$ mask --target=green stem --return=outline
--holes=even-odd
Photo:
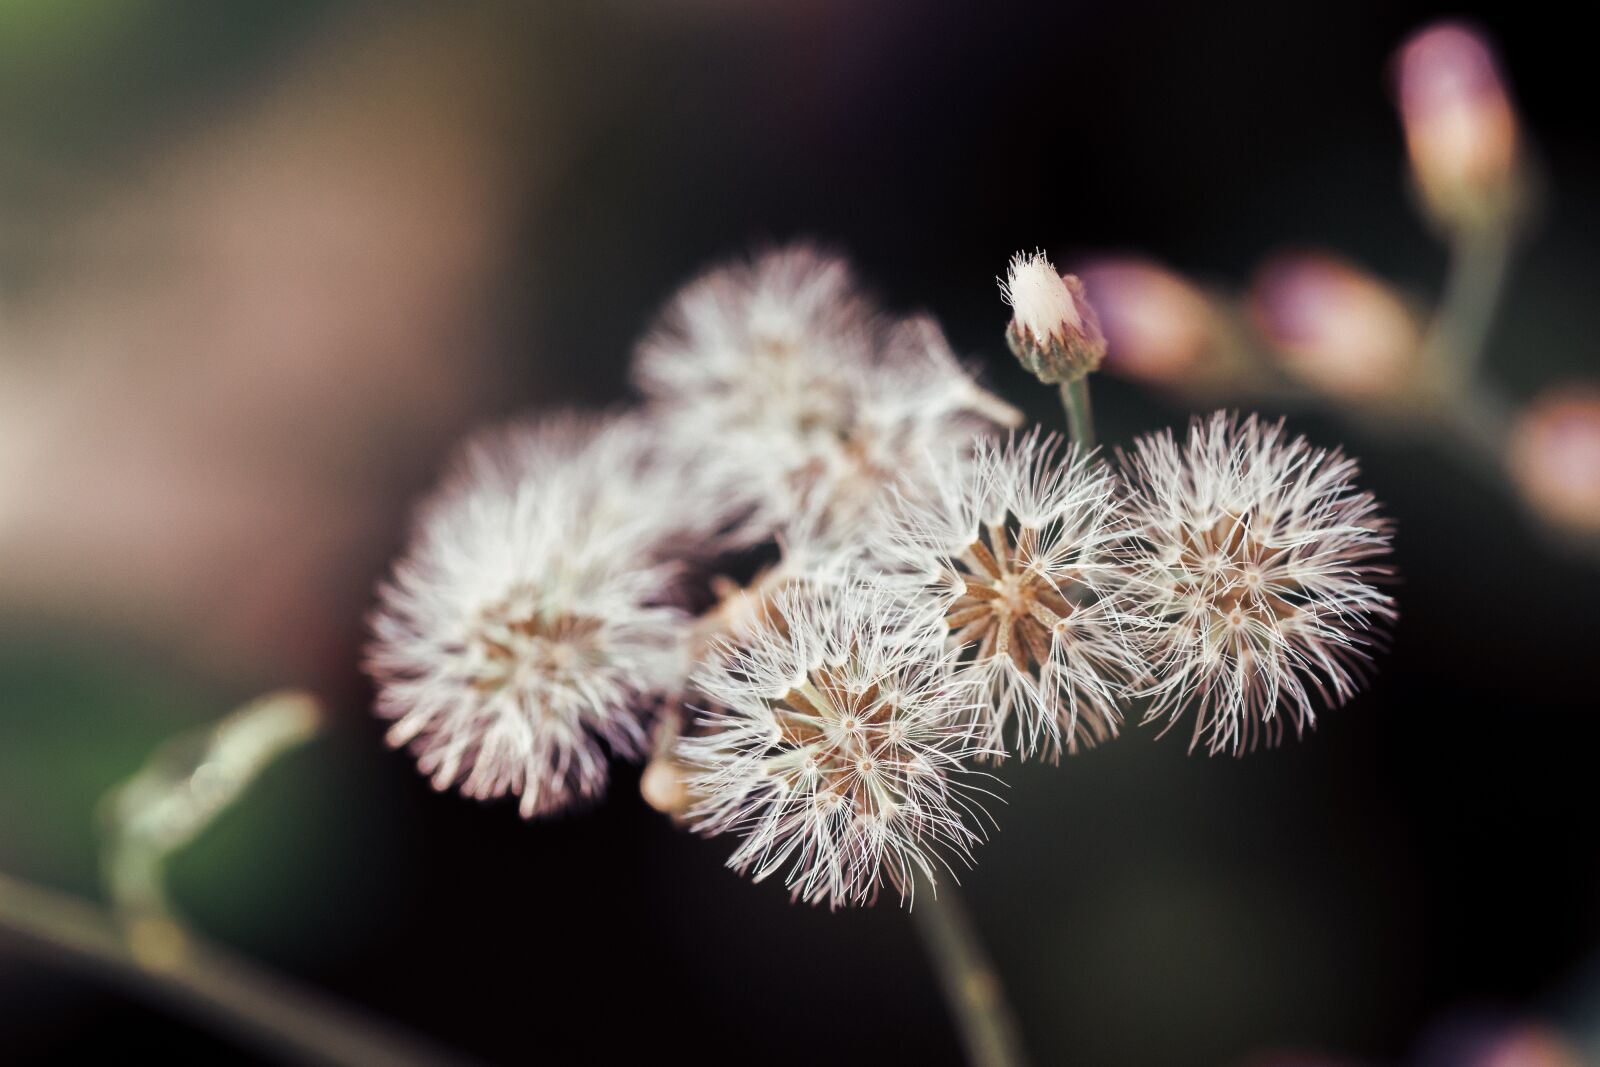
[[[948,1006],[954,1016],[969,1062],[976,1067],[1021,1067],[1027,1062],[1015,1019],[996,970],[983,947],[952,879],[936,892],[931,882],[921,878],[912,914]]]
[[[441,1064],[458,1061],[422,1048],[381,1026],[334,1007],[254,968],[162,917],[152,916],[142,928],[138,919],[127,928],[128,937],[101,907],[76,897],[31,885],[0,873],[0,934],[27,948],[84,967],[129,990],[208,1023],[269,1054],[288,1061],[340,1066]]]
[[[1089,394],[1088,380],[1085,376],[1072,381],[1063,383],[1060,388],[1063,405],[1065,409],[1071,438],[1085,453],[1095,447],[1095,436]]]
[[[1513,241],[1512,226],[1499,222],[1476,228],[1461,229],[1451,240],[1449,269],[1441,299],[1424,344],[1424,363],[1446,394],[1454,394],[1473,388],[1479,375],[1490,330],[1508,272]]]

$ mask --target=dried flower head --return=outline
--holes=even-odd
[[[1125,634],[1118,593],[1121,577],[1116,552],[1124,533],[1116,501],[1116,480],[1105,464],[1073,449],[1063,453],[1061,439],[1035,432],[1004,445],[983,442],[972,465],[948,470],[926,493],[902,495],[895,503],[883,556],[897,556],[934,601],[951,649],[957,652],[989,696],[982,713],[990,746],[1000,750],[1009,722],[1015,719],[1015,745],[1022,755],[1042,753],[1051,758],[1114,735],[1129,681],[1143,673],[1138,656]]]
[[[1264,736],[1269,745],[1282,737],[1281,709],[1299,732],[1316,720],[1310,689],[1337,703],[1354,693],[1376,627],[1395,618],[1393,602],[1374,585],[1391,573],[1377,561],[1388,554],[1390,533],[1372,496],[1355,488],[1356,463],[1338,452],[1315,449],[1302,438],[1286,439],[1282,424],[1218,413],[1193,423],[1181,448],[1169,431],[1140,438],[1125,462],[1135,538],[1129,561],[1130,613],[1147,627],[1147,653],[1157,686],[1146,720],[1196,709],[1193,744],[1209,731],[1208,750],[1242,752]]]
[[[710,272],[677,295],[640,348],[634,378],[674,437],[705,450],[727,493],[748,499],[752,514],[745,531],[753,541],[781,530],[804,514],[842,543],[852,537],[884,488],[968,447],[990,420],[1015,420],[1018,413],[982,391],[952,353],[935,323],[922,317],[891,324],[855,293],[849,271],[842,262],[800,245]]]
[[[1014,312],[1006,334],[1009,347],[1024,367],[1046,384],[1074,382],[1099,368],[1107,349],[1097,316],[1087,300],[1082,282],[1076,276],[1059,274],[1043,252],[1016,253],[1011,260],[1006,278],[1000,281],[1001,295]]]
[[[493,433],[469,445],[448,482],[423,509],[412,547],[382,590],[366,664],[379,686],[378,712],[395,721],[387,736],[393,746],[412,745],[420,768],[440,790],[455,784],[470,798],[520,795],[523,817],[548,814],[601,791],[607,779],[606,752],[638,758],[646,745],[640,714],[651,695],[683,684],[686,618],[670,604],[678,568],[664,557],[676,545],[716,525],[715,508],[684,508],[686,478],[645,419],[565,419]]]
[[[931,879],[948,854],[970,862],[970,850],[982,837],[967,821],[980,817],[961,760],[976,753],[971,690],[957,675],[928,617],[882,586],[859,582],[822,588],[799,586],[780,592],[769,617],[745,631],[693,679],[711,710],[703,712],[697,734],[679,740],[678,755],[693,769],[688,788],[699,799],[690,812],[691,824],[706,834],[734,833],[743,838],[728,864],[760,880],[783,868],[796,899],[838,905],[869,903],[885,883],[907,899],[917,870]]]

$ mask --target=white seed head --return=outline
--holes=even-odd
[[[708,834],[734,833],[742,838],[728,865],[759,880],[783,869],[796,899],[838,905],[870,903],[884,883],[908,899],[917,870],[931,879],[951,855],[967,863],[982,831],[967,824],[980,816],[961,761],[982,751],[973,730],[973,691],[956,675],[928,616],[881,586],[858,583],[820,588],[802,585],[780,592],[768,617],[742,633],[695,675],[694,683],[706,705],[693,735],[679,739],[678,756],[693,770],[688,788],[699,799],[690,812],[691,825]]]
[[[1139,656],[1125,631],[1118,552],[1125,534],[1116,499],[1116,479],[1104,463],[1075,450],[1062,451],[1061,439],[1035,432],[1007,444],[981,443],[972,465],[949,468],[927,493],[901,493],[890,509],[879,557],[897,559],[909,576],[922,576],[922,595],[931,598],[953,649],[989,696],[983,715],[990,745],[998,749],[1013,720],[1016,751],[1052,757],[1115,734],[1130,681],[1143,673]]]
[[[802,517],[841,543],[852,538],[884,489],[966,449],[990,419],[1014,419],[1017,413],[982,392],[953,355],[936,325],[925,317],[891,323],[855,293],[849,271],[842,262],[799,245],[712,271],[681,291],[639,349],[634,378],[674,437],[705,452],[727,492],[752,502],[745,533],[754,541],[781,531]]]
[[[635,759],[646,743],[640,715],[651,695],[682,685],[687,619],[671,603],[679,567],[667,557],[708,536],[727,517],[693,496],[691,475],[674,460],[646,419],[607,419],[566,418],[495,432],[469,444],[445,485],[423,508],[411,548],[381,592],[366,664],[379,686],[377,712],[394,721],[387,738],[396,746],[409,744],[437,789],[457,786],[470,798],[518,795],[524,817],[550,813],[601,792],[607,779],[606,751]]]
[[[1302,438],[1287,439],[1281,424],[1219,412],[1193,423],[1181,448],[1170,432],[1140,438],[1124,461],[1134,538],[1128,555],[1130,612],[1143,625],[1155,697],[1145,718],[1178,717],[1195,710],[1194,745],[1205,735],[1208,750],[1242,752],[1262,739],[1276,744],[1286,714],[1298,733],[1315,722],[1312,689],[1337,704],[1356,692],[1376,629],[1395,618],[1394,602],[1375,585],[1391,573],[1379,561],[1389,553],[1389,527],[1372,496],[1355,488],[1356,463],[1338,452],[1313,448]]]

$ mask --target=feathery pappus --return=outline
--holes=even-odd
[[[1285,715],[1299,732],[1315,723],[1314,690],[1330,703],[1341,703],[1356,691],[1375,633],[1396,617],[1392,599],[1377,588],[1391,573],[1381,560],[1389,553],[1390,529],[1371,494],[1356,487],[1357,463],[1338,451],[1315,448],[1302,437],[1289,438],[1281,424],[1221,411],[1193,422],[1181,446],[1170,431],[1141,437],[1124,459],[1132,540],[1128,558],[1130,615],[1139,620],[1154,682],[1147,720],[1195,711],[1193,744],[1235,752],[1280,739]]]
[[[947,469],[925,492],[898,495],[882,535],[890,544],[879,555],[897,557],[933,599],[952,648],[981,683],[990,746],[1001,749],[1009,726],[1019,754],[1052,757],[1115,735],[1130,682],[1143,672],[1140,655],[1130,640],[1121,597],[1122,575],[1118,553],[1126,533],[1118,505],[1116,479],[1104,462],[1064,444],[1059,437],[1033,432],[1005,443],[980,442],[972,465]]]
[[[706,834],[732,833],[741,839],[728,865],[759,880],[782,870],[796,899],[831,905],[869,903],[884,884],[908,899],[917,871],[932,881],[950,856],[967,863],[982,834],[973,772],[963,762],[984,750],[974,726],[975,692],[959,675],[928,612],[906,602],[887,586],[858,581],[824,586],[798,585],[779,592],[768,615],[733,638],[694,675],[694,686],[706,704],[695,733],[679,740],[678,755],[691,770],[688,788],[698,799],[688,814],[692,826]]]
[[[681,506],[693,469],[664,449],[652,421],[636,416],[589,418],[570,416],[494,431],[469,443],[443,487],[422,508],[411,548],[380,593],[366,665],[378,684],[378,713],[394,721],[387,736],[392,745],[409,745],[434,786],[478,798],[518,795],[524,817],[549,814],[602,791],[607,779],[607,753],[636,759],[646,745],[641,716],[653,694],[679,689],[687,669],[683,647],[688,619],[674,602],[681,567],[671,556],[686,542],[704,541],[729,519],[714,508],[688,509]]]
[[[752,541],[780,532],[802,514],[826,512],[824,527],[842,542],[856,534],[886,487],[926,475],[929,468],[959,456],[995,421],[1015,424],[1020,414],[982,389],[954,356],[937,324],[923,316],[894,322],[859,295],[845,262],[799,244],[709,271],[675,296],[639,349],[633,377],[653,409],[674,434],[694,447],[708,447],[722,484],[753,501]]]

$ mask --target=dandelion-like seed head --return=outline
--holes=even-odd
[[[728,864],[760,880],[782,869],[796,899],[837,905],[871,903],[884,883],[907,899],[917,870],[930,878],[950,854],[967,861],[981,833],[967,823],[980,817],[961,760],[976,753],[971,690],[954,671],[928,618],[885,587],[859,581],[820,588],[801,586],[778,593],[771,616],[741,635],[693,679],[708,706],[695,734],[679,741],[678,756],[693,770],[688,787],[699,800],[690,812],[691,824],[706,834],[734,833],[742,839]]]
[[[882,491],[967,448],[989,421],[1019,419],[1017,412],[980,390],[931,320],[917,317],[898,322],[886,319],[855,293],[850,272],[841,261],[800,245],[712,271],[682,290],[640,348],[634,376],[657,414],[677,437],[705,449],[729,494],[749,499],[751,516],[745,531],[753,541],[781,531],[802,516],[843,542],[856,534]]]
[[[1219,413],[1193,423],[1182,447],[1169,432],[1140,438],[1125,462],[1134,539],[1128,561],[1131,613],[1146,629],[1146,653],[1156,682],[1148,719],[1195,709],[1194,744],[1205,734],[1209,751],[1242,750],[1281,738],[1284,712],[1299,732],[1315,722],[1312,689],[1336,703],[1355,693],[1375,630],[1395,617],[1393,602],[1375,586],[1390,573],[1380,561],[1389,553],[1389,528],[1372,496],[1355,488],[1356,463],[1338,452],[1315,449],[1302,438],[1287,439],[1281,424]]]
[[[1006,334],[1009,347],[1024,367],[1047,385],[1075,381],[1098,369],[1106,353],[1106,342],[1097,317],[1086,296],[1082,282],[1073,275],[1060,275],[1042,251],[1031,254],[1019,252],[1011,259],[1006,278],[1000,281],[1001,295],[1014,312]]]
[[[1125,631],[1118,592],[1121,580],[1116,551],[1124,533],[1115,498],[1116,480],[1105,464],[1037,432],[1004,445],[984,442],[969,467],[949,469],[929,493],[903,495],[895,502],[885,556],[897,554],[927,576],[950,646],[975,675],[987,696],[983,717],[990,745],[998,750],[1013,719],[1016,748],[1024,755],[1043,753],[1051,758],[1114,735],[1129,681],[1142,671]]]
[[[389,742],[413,747],[420,768],[440,790],[456,785],[470,798],[518,795],[524,817],[548,814],[601,792],[607,779],[606,751],[630,758],[642,755],[645,739],[640,715],[651,695],[683,684],[686,618],[670,604],[678,571],[664,556],[678,541],[703,539],[723,516],[683,506],[684,482],[646,419],[567,419],[494,433],[470,444],[446,486],[424,507],[412,547],[381,594],[366,664],[379,686],[378,712],[393,721]]]

